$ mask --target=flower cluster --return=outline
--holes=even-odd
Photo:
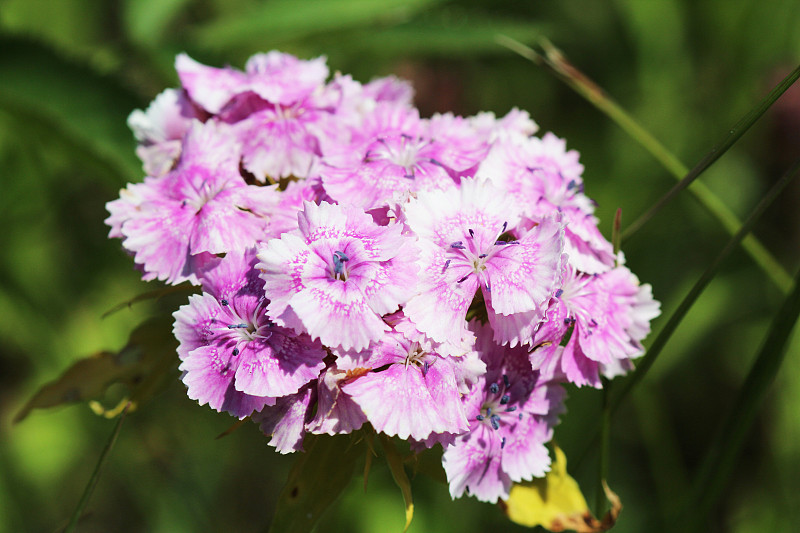
[[[422,118],[412,104],[409,84],[389,76],[364,85],[343,74],[329,75],[324,58],[305,61],[277,51],[251,57],[244,70],[207,67],[182,54],[175,61],[182,88],[165,90],[146,111],[136,111],[129,117],[147,177],[121,191],[120,198],[108,204],[110,236],[120,238],[146,280],[198,284],[201,290],[174,314],[182,379],[191,398],[214,409],[256,421],[282,454],[301,449],[304,435],[349,433],[369,423],[376,431],[412,441],[416,448],[444,446],[443,462],[453,498],[468,493],[485,502],[507,497],[512,483],[545,475],[551,465],[546,446],[563,406],[565,382],[600,387],[602,380],[630,370],[659,307],[648,285],[641,285],[597,228],[593,203],[584,193],[579,155],[552,133],[536,136],[537,126],[523,111],[513,110],[501,119],[488,112],[467,118],[448,114]]]

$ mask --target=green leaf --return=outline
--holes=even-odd
[[[142,174],[141,165],[135,156],[133,136],[126,126],[126,118],[133,109],[141,106],[140,100],[112,79],[98,74],[86,66],[73,63],[41,44],[23,39],[0,37],[0,80],[0,108],[19,119],[36,123],[58,133],[64,141],[108,169],[109,173],[118,176],[117,183],[123,183],[134,180]]]
[[[118,352],[101,352],[76,362],[57,379],[41,387],[13,419],[15,423],[21,421],[34,409],[46,408],[101,398],[112,384],[121,383],[127,386],[130,396],[122,402],[120,412],[129,401],[132,409],[150,399],[161,388],[170,374],[169,370],[177,363],[176,351],[177,343],[172,333],[172,323],[167,316],[147,320],[133,331],[126,346]],[[114,410],[106,411],[95,404],[93,408],[99,414],[106,414],[110,417],[119,413]]]
[[[187,283],[179,284],[179,285],[163,287],[145,292],[134,297],[124,302],[119,303],[104,313],[101,318],[105,318],[125,308],[130,308],[133,304],[154,299],[158,300],[168,295],[176,293],[194,294],[198,289]]]
[[[133,41],[142,46],[153,48],[157,47],[162,40],[170,24],[179,12],[189,4],[189,0],[129,0],[124,3],[125,13],[125,20],[128,33]]]
[[[350,482],[356,462],[365,452],[366,448],[364,441],[359,434],[352,435],[307,435],[304,444],[308,451],[300,454],[289,474],[289,478],[278,499],[274,518],[269,530],[270,533],[305,533],[311,531],[324,512],[339,496]]]
[[[414,507],[410,482],[403,465],[403,460],[389,437],[384,434],[380,434],[381,443],[394,480],[401,490],[405,506],[405,523],[404,532],[408,530],[412,521],[414,512]]]
[[[548,27],[543,25],[496,20],[471,21],[467,24],[449,24],[445,21],[437,22],[419,22],[386,28],[374,28],[348,34],[344,45],[352,49],[378,52],[384,56],[413,54],[429,56],[436,55],[473,57],[480,53],[502,54],[503,49],[497,45],[497,35],[502,34],[524,43],[534,43]]]
[[[222,49],[235,46],[244,46],[251,48],[261,40],[274,44],[289,40],[300,39],[324,32],[400,22],[416,13],[442,2],[442,0],[386,0],[379,2],[372,0],[306,0],[299,2],[292,0],[277,0],[261,4],[248,11],[221,18],[197,29],[193,35],[193,40],[198,48],[213,49]]]

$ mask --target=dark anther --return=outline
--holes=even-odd
[[[507,221],[504,221],[503,226],[502,224],[501,234],[505,232],[507,228]]]
[[[498,430],[499,428],[500,416],[495,414],[490,417],[490,422],[494,430]]]
[[[222,299],[220,302],[222,306],[228,306],[229,304],[229,303],[226,299]]]
[[[451,249],[452,248],[457,249],[465,249],[465,246],[464,246],[462,241],[456,241],[450,244]]]
[[[473,229],[469,228],[471,229],[468,229],[469,234],[471,238],[474,238],[474,233]]]
[[[447,269],[451,262],[451,260],[449,259],[447,259],[444,264],[442,271],[443,273]]]
[[[424,362],[422,372],[423,376],[426,376],[429,370],[430,366],[431,365],[427,362]]]
[[[240,352],[238,348],[234,348],[232,352],[233,357],[234,356],[238,356],[238,355]]]
[[[483,415],[479,414],[476,416],[476,420],[481,421],[482,421],[486,418]]]
[[[227,326],[229,330],[230,329],[246,329],[248,324],[242,323],[239,324],[231,324]]]
[[[558,289],[555,294],[556,299],[557,298],[560,298],[564,291],[562,289]]]
[[[493,394],[497,394],[499,391],[499,387],[497,383],[492,383],[490,386],[490,392]]]
[[[501,449],[503,449],[505,445],[506,441],[506,439],[504,436],[501,440]]]
[[[517,408],[517,406],[510,406],[505,409],[505,412],[512,412],[516,410]],[[521,413],[520,415],[520,420],[521,418]]]
[[[508,394],[504,394],[501,398],[500,403],[501,405],[505,405],[509,403],[510,399],[510,397]]]
[[[505,386],[506,388],[510,388],[510,381],[507,375],[505,374],[503,374],[502,378]]]
[[[468,274],[461,278],[462,279],[457,280],[457,283],[461,283],[465,281],[469,276],[471,274]]]
[[[487,256],[487,254],[483,253],[485,254],[481,254],[477,257],[482,258],[486,258]]]
[[[348,261],[349,257],[341,251],[335,251],[333,254],[334,269],[334,273],[338,275],[342,274],[344,270],[344,262]]]

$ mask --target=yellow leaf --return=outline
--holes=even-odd
[[[408,530],[413,519],[414,507],[411,489],[410,482],[403,466],[403,460],[395,447],[389,437],[384,434],[380,434],[381,441],[393,478],[400,489],[403,496],[405,507],[405,523],[404,532]]]
[[[539,525],[552,531],[574,530],[580,533],[590,533],[606,531],[614,525],[622,507],[619,499],[603,481],[604,490],[611,504],[611,509],[601,521],[592,515],[576,481],[566,471],[566,457],[562,450],[555,446],[555,460],[551,466],[551,470],[545,478],[517,484],[512,487],[508,501],[500,503],[510,520],[523,526],[532,527]]]

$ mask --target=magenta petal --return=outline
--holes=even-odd
[[[544,443],[551,441],[553,431],[551,425],[543,418],[531,415],[523,417],[512,431],[507,434],[501,461],[501,467],[513,481],[518,482],[524,480],[530,480],[535,477],[543,477],[550,469],[550,459],[548,450]]]
[[[519,244],[503,246],[485,263],[491,286],[491,304],[494,311],[505,315],[535,310],[541,311],[555,291],[561,280],[561,260],[563,249],[563,227],[553,219],[545,219],[535,228],[519,240]]]
[[[274,446],[279,453],[284,454],[302,450],[302,443],[305,432],[305,425],[311,414],[311,410],[316,396],[314,387],[311,383],[295,394],[278,399],[274,406],[265,408],[251,419],[259,425],[262,432],[271,437],[269,445]]]
[[[439,359],[428,368],[426,376],[420,368],[413,365],[394,364],[384,371],[370,373],[342,387],[363,410],[370,422],[376,430],[405,439],[425,440],[431,433],[459,433],[466,430],[468,426],[462,407],[455,377],[451,365],[444,359]]]
[[[481,501],[496,503],[498,499],[507,499],[512,482],[510,477],[502,470],[500,449],[501,441],[496,432],[488,429],[484,425],[480,425],[476,430],[458,440],[454,445],[448,446],[443,455],[443,464],[448,480],[451,497],[456,499],[466,493],[474,496]]]
[[[602,388],[602,383],[599,376],[599,363],[590,359],[584,355],[575,339],[571,337],[570,341],[564,348],[561,355],[561,370],[566,376],[568,380],[578,386],[588,385],[595,388]]]
[[[202,405],[208,403],[210,407],[218,411],[226,411],[240,419],[250,416],[253,412],[260,411],[264,406],[274,404],[275,398],[252,396],[236,390],[234,384],[234,377],[236,369],[236,363],[229,351],[216,346],[204,346],[193,351],[184,360],[179,369],[184,372],[182,380],[188,389],[187,393],[190,399],[196,400]]]
[[[304,384],[317,378],[324,366],[323,359],[326,354],[319,343],[313,343],[306,337],[289,336],[273,330],[270,338],[261,342],[252,341],[239,353],[240,361],[236,373],[236,388],[249,394],[279,397],[294,393]]]
[[[317,434],[346,434],[358,429],[368,420],[360,407],[345,393],[341,390],[340,385],[346,377],[346,373],[329,368],[320,378],[317,389],[318,395],[318,403],[315,417],[307,424],[306,428],[309,432]]]
[[[358,350],[366,348],[371,341],[376,341],[390,329],[368,305],[359,289],[352,284],[325,280],[316,283],[307,290],[294,295],[290,301],[290,305],[303,324],[305,331],[313,338],[319,338],[324,345],[332,347],[340,346],[346,350],[351,348]]]
[[[459,344],[466,333],[466,313],[476,293],[478,282],[476,276],[468,276],[462,283],[457,282],[465,273],[448,264],[446,250],[426,241],[420,241],[418,244],[421,251],[419,263],[421,267],[420,275],[419,294],[410,299],[404,308],[404,312],[419,329],[437,342],[447,342]]]

